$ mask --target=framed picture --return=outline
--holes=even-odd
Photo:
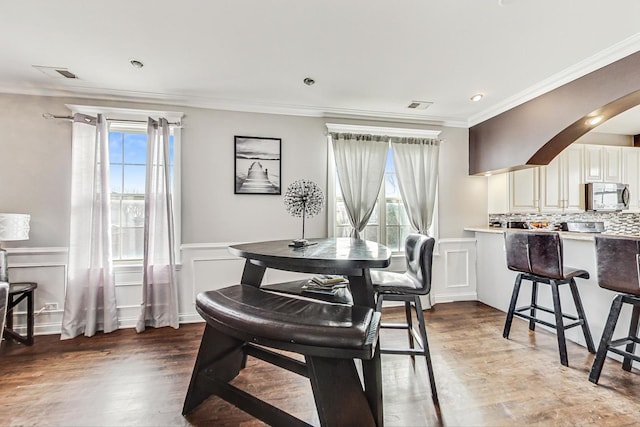
[[[234,194],[281,194],[281,138],[275,138],[235,136],[235,183]]]

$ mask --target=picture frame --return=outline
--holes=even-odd
[[[269,137],[234,136],[234,194],[248,194],[281,195],[281,139]]]

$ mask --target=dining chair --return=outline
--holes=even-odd
[[[429,294],[431,289],[432,271],[432,261],[435,239],[422,234],[413,233],[408,235],[405,241],[406,272],[402,273],[372,270],[371,275],[372,282],[377,298],[376,310],[380,313],[384,301],[395,301],[404,302],[406,323],[381,323],[380,328],[397,329],[407,329],[409,342],[409,348],[380,348],[381,354],[398,354],[411,355],[412,359],[417,355],[425,355],[433,402],[438,405],[437,391],[429,349],[423,311],[420,296]],[[412,318],[412,307],[415,311],[418,325],[418,332],[414,328]]]

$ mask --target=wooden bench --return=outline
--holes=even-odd
[[[230,384],[245,366],[247,356],[252,356],[309,378],[311,384],[321,426],[362,426],[375,425],[374,418],[355,367],[354,359],[370,360],[375,353],[379,329],[380,315],[369,307],[330,304],[301,299],[268,292],[249,285],[237,285],[198,294],[196,301],[196,309],[207,323],[184,404],[183,415],[187,415],[209,396],[216,395],[270,425],[310,425]],[[277,349],[305,355],[305,363],[270,350]]]

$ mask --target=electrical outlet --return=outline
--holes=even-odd
[[[58,309],[58,303],[45,303],[44,306],[44,310],[47,311],[57,311]]]

